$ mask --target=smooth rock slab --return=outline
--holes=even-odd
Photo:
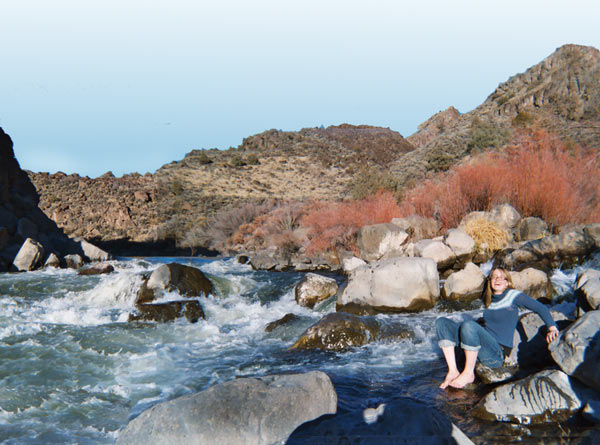
[[[129,423],[121,432],[116,442],[120,445],[199,444],[238,445],[271,444],[283,442],[301,424],[327,414],[334,414],[337,410],[337,395],[329,377],[324,372],[315,371],[304,374],[284,375],[240,379],[217,385],[199,393],[182,397],[154,406]]]
[[[591,387],[600,392],[600,311],[596,310],[587,313],[561,334],[560,341],[551,343],[550,350],[552,357],[564,372],[576,378],[587,386]]]
[[[573,387],[569,377],[563,372],[556,370],[545,370],[524,379],[497,387],[480,401],[472,411],[474,416],[487,420],[494,420],[526,424],[530,424],[562,421],[568,418],[581,408],[584,402]]]

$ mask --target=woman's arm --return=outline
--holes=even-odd
[[[548,327],[548,331],[546,336],[546,340],[549,344],[558,337],[558,328],[548,308],[543,304],[533,299],[527,295],[521,292],[514,300],[515,304],[533,311],[537,313]]]

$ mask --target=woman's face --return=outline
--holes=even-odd
[[[494,294],[500,294],[506,290],[508,286],[508,282],[504,274],[501,270],[496,269],[492,271],[490,278],[490,282],[492,290]]]

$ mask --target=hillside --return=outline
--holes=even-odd
[[[97,241],[126,240],[151,243],[170,238],[181,241],[187,232],[200,227],[220,209],[228,206],[271,199],[292,200],[334,200],[353,196],[360,191],[383,185],[399,188],[410,186],[430,172],[443,171],[473,154],[503,146],[510,141],[513,133],[520,128],[540,127],[552,131],[568,142],[592,149],[600,148],[600,52],[595,48],[572,45],[565,45],[538,64],[500,84],[480,106],[464,115],[452,107],[433,116],[421,125],[416,133],[407,138],[392,130],[380,127],[344,125],[322,128],[307,128],[296,132],[273,130],[247,137],[238,148],[227,150],[193,150],[182,159],[163,166],[153,175],[114,177],[108,174],[94,179],[62,174],[30,173],[30,177],[40,195],[40,208],[69,234],[82,236]]]

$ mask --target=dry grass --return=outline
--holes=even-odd
[[[499,250],[507,246],[511,238],[508,232],[493,221],[483,218],[474,218],[467,221],[463,228],[463,229],[476,243],[477,247],[481,250],[486,250],[489,252]]]

